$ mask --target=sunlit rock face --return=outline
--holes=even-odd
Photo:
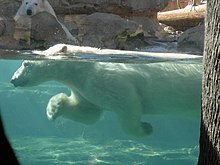
[[[52,6],[57,14],[91,14],[95,12],[103,12],[117,14],[123,16],[133,15],[146,16],[151,16],[156,12],[160,11],[165,8],[170,0],[104,0],[106,1],[100,0],[73,0],[75,1],[69,0],[48,0],[48,1]],[[15,1],[13,0],[1,0],[0,9],[1,7],[0,13],[2,16],[6,16],[10,18],[13,18],[16,13],[16,12],[22,1],[22,0]]]
[[[103,48],[126,49],[132,50],[138,48],[140,48],[146,45],[146,40],[157,38],[158,32],[162,31],[156,16],[157,12],[165,8],[169,0],[109,0],[105,1],[99,0],[94,0],[90,1],[86,0],[78,0],[74,1],[70,0],[48,0],[52,7],[54,9],[59,21],[64,24],[73,36],[79,39],[79,44],[83,46],[94,46]],[[44,15],[41,20],[41,15],[35,16],[31,16],[32,22],[34,26],[31,26],[31,31],[29,34],[28,44],[25,43],[19,44],[19,41],[15,40],[14,34],[15,32],[14,18],[22,1],[20,0],[15,2],[12,0],[2,0],[0,6],[0,13],[5,22],[3,27],[0,28],[1,32],[0,41],[0,47],[4,48],[23,49],[46,48],[53,45],[56,41],[60,43],[63,42],[68,43],[63,40],[62,30],[58,24],[56,27],[56,23],[52,17]],[[30,42],[33,41],[41,41],[43,35],[44,42]],[[39,34],[39,27],[43,27],[41,32]],[[1,42],[6,41],[5,43],[11,43],[10,46]],[[3,33],[6,29],[10,33]],[[48,21],[44,21],[46,17]],[[100,25],[96,23],[100,21]],[[37,23],[39,26],[35,26]],[[92,37],[95,40],[91,40]],[[107,29],[109,30],[102,30]]]
[[[187,30],[182,34],[178,40],[178,49],[179,51],[190,52],[199,52],[201,54],[203,53],[204,45],[204,33],[205,29],[204,25],[202,25],[200,26],[194,27]]]
[[[63,30],[62,29],[61,25],[49,14],[46,13],[46,12],[37,15],[33,17],[31,24],[32,24],[32,32],[31,34],[33,39],[38,40],[45,40],[45,39],[49,41],[50,40],[65,40],[65,34]]]
[[[73,13],[74,14],[80,14],[78,13],[85,14],[90,14],[96,12],[102,12],[118,14],[118,15],[125,16],[131,15],[131,16],[135,15],[144,16],[152,16],[153,14],[154,13],[159,11],[165,8],[169,1],[170,0],[104,0],[106,1],[100,0],[73,0],[75,1],[69,0],[49,0],[49,1],[58,13],[69,14]]]
[[[34,49],[42,47],[43,48],[50,46],[57,43],[63,42],[67,42],[65,33],[62,28],[61,26],[53,16],[48,13],[44,12],[43,12],[34,16],[30,19],[22,19],[21,22],[25,25],[23,26],[17,26],[14,20],[10,19],[0,18],[0,48],[5,49]]]
[[[4,18],[13,19],[13,18],[15,15],[21,3],[21,0],[16,1],[12,0],[1,0],[0,3],[0,16]]]
[[[143,27],[136,22],[134,21],[125,19],[119,16],[114,14],[100,13],[96,13],[86,16],[82,16],[76,19],[76,23],[78,28],[78,38],[82,45],[85,45],[95,47],[107,48],[120,49],[124,49],[135,48],[135,45],[139,44],[140,45],[144,45],[144,42],[140,40],[140,37],[143,36],[143,31],[144,33]],[[132,40],[132,43],[128,42]]]

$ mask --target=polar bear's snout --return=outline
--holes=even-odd
[[[17,75],[18,74],[14,74],[10,81],[10,83],[11,83],[16,87],[18,87],[20,83]]]
[[[11,83],[15,86],[13,87],[25,86],[26,85],[28,81],[26,79],[22,79],[13,77],[12,78],[10,81],[10,83]]]
[[[16,88],[18,86],[16,82],[16,79],[12,78],[10,81],[10,83],[12,83]]]
[[[11,83],[16,87],[21,86],[25,86],[25,84],[27,84],[28,79],[23,75],[27,75],[25,71],[25,67],[23,63],[18,70],[17,68],[17,70],[13,75],[10,81],[10,83]]]
[[[32,15],[32,10],[31,9],[27,9],[27,12],[26,10],[27,15],[31,15],[30,16]]]

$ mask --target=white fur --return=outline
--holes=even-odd
[[[152,130],[151,124],[141,121],[142,116],[145,114],[151,115],[162,114],[185,116],[199,116],[200,105],[202,65],[198,64],[176,63],[166,62],[160,63],[138,64],[131,64],[94,62],[62,61],[52,61],[46,60],[44,61],[24,61],[20,68],[15,72],[11,82],[16,86],[21,86],[25,87],[37,85],[47,81],[54,80],[66,84],[72,91],[72,96],[67,96],[64,94],[59,94],[52,97],[48,104],[47,111],[48,117],[51,118],[59,116],[63,116],[72,120],[84,123],[88,122],[92,123],[99,119],[101,111],[110,111],[116,113],[123,130],[129,134],[139,137],[143,137],[150,134]]]
[[[108,55],[128,55],[136,57],[138,56],[142,56],[147,58],[151,58],[159,60],[184,60],[197,59],[201,59],[202,61],[202,56],[197,55],[193,55],[178,53],[161,53],[155,52],[135,51],[122,50],[110,49],[101,49],[93,47],[83,46],[79,46],[64,44],[57,44],[53,46],[44,51],[34,51],[32,52],[41,55],[51,56],[56,56],[61,54],[70,53],[74,53],[91,54]]]

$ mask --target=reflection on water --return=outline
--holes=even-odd
[[[63,93],[70,94],[70,90],[75,88],[59,82],[53,81],[46,81],[36,86],[15,88],[10,82],[11,77],[23,61],[8,61],[0,60],[0,66],[1,73],[0,80],[0,106],[6,132],[14,149],[22,165],[37,164],[47,165],[58,164],[90,164],[109,164],[114,165],[121,164],[178,165],[193,165],[197,164],[199,131],[201,83],[202,72],[201,61],[186,61],[158,62],[139,64],[89,63],[90,66],[96,64],[96,68],[99,72],[89,69],[83,71],[79,70],[80,75],[87,73],[87,77],[91,80],[96,80],[98,75],[111,76],[96,83],[90,83],[94,81],[85,81],[79,85],[88,85],[87,88],[78,88],[78,90],[82,90],[86,89],[80,97],[84,97],[95,103],[105,106],[104,112],[100,118],[95,124],[89,125],[85,125],[79,122],[67,120],[63,118],[59,118],[53,122],[47,120],[46,109],[49,99],[59,93]],[[152,125],[153,129],[153,134],[143,139],[141,139],[131,136],[124,132],[118,119],[118,114],[108,110],[112,105],[113,100],[117,100],[117,105],[123,108],[132,101],[127,101],[133,96],[126,93],[121,97],[124,92],[129,92],[131,88],[125,88],[125,78],[134,85],[139,87],[135,94],[140,94],[135,102],[132,102],[131,106],[140,101],[147,112],[141,117],[141,121],[146,121]],[[88,67],[86,63],[82,62],[61,62],[51,61],[51,64],[59,63],[62,67],[69,67],[73,65],[78,65],[78,69],[82,69],[84,65]],[[113,97],[99,93],[105,90],[111,92],[115,91]],[[72,73],[70,69],[62,72],[62,74]],[[42,72],[39,76],[42,78],[46,72]],[[57,73],[55,69],[50,72]],[[104,87],[107,82],[111,83]],[[99,71],[104,69],[104,73]],[[67,80],[70,76],[65,77]]]

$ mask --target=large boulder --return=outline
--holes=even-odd
[[[179,37],[177,47],[179,51],[187,52],[191,52],[201,54],[203,53],[204,45],[204,32],[205,28],[204,25],[200,25],[202,26],[197,26],[189,29],[183,32],[183,34]]]
[[[3,35],[6,28],[5,23],[5,21],[4,20],[0,18],[0,36],[2,36]]]
[[[18,42],[14,39],[13,34],[14,36],[14,21],[11,19],[1,18],[0,16],[0,49],[15,49],[19,48],[17,47]]]
[[[71,42],[67,40],[65,32],[63,29],[61,25],[54,16],[46,12],[42,12],[32,16],[32,17],[29,21],[30,27],[19,27],[16,23],[15,25],[15,29],[14,38],[16,38],[19,42],[19,48],[31,49],[42,48],[44,49],[58,43],[69,43]]]
[[[138,35],[143,35],[143,30],[142,26],[137,23],[133,21],[122,18],[119,16],[114,14],[100,13],[94,13],[94,14],[82,16],[75,19],[78,29],[78,39],[82,46],[83,45],[105,48],[111,48],[126,49],[126,47],[130,47],[128,41],[132,39],[135,43],[135,37],[136,39]],[[128,44],[127,46],[125,45]]]
[[[48,41],[52,40],[59,41],[63,41],[67,38],[66,37],[65,33],[61,26],[57,21],[54,16],[46,12],[42,12],[32,17],[31,24],[31,39],[41,41]]]
[[[0,15],[1,17],[9,19],[13,19],[13,18],[15,15],[20,5],[22,0],[0,0]]]
[[[16,24],[14,20],[0,19],[0,48],[5,49],[31,49],[42,48],[44,49],[55,44],[63,42],[68,43],[65,32],[61,26],[57,21],[54,16],[46,12],[42,12],[34,16],[29,21],[30,21],[28,24],[28,19],[27,21],[27,26],[30,23],[30,28],[24,27],[20,27]]]

